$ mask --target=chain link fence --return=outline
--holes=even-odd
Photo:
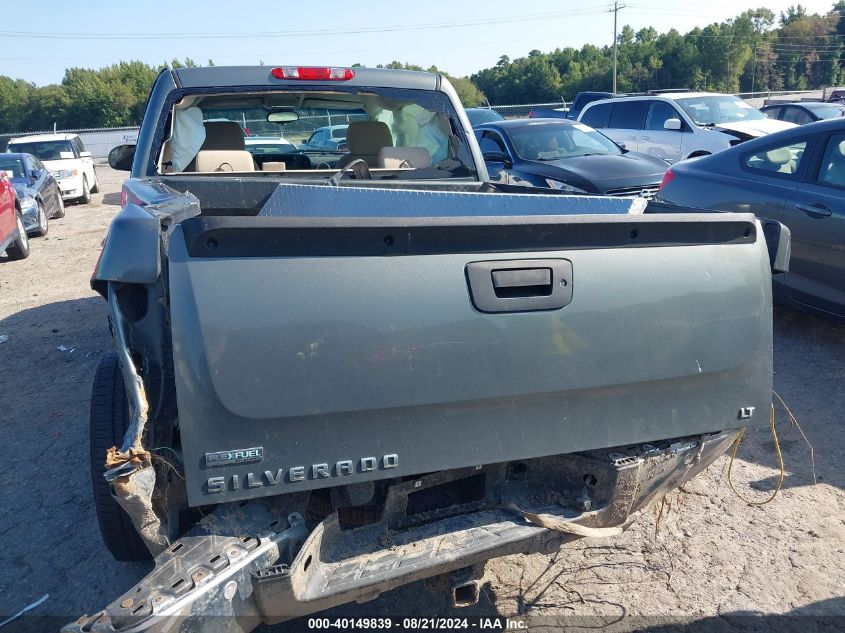
[[[567,107],[567,102],[552,102],[550,103],[542,103],[524,104],[506,105],[490,106],[490,109],[494,110],[507,119],[527,118],[532,110],[547,110]]]

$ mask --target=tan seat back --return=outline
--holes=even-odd
[[[286,163],[279,161],[270,161],[262,163],[262,171],[282,172],[286,170]]]
[[[383,147],[379,150],[378,157],[378,163],[380,167],[394,169],[406,167],[417,168],[423,168],[431,166],[431,158],[427,150],[421,147]]]
[[[254,171],[254,166],[252,155],[248,152],[244,150],[239,151],[235,150],[202,150],[197,154],[196,161],[196,172],[250,172]]]
[[[369,167],[376,167],[379,163],[379,151],[384,147],[393,147],[393,141],[389,127],[382,121],[356,121],[349,124],[346,134],[346,141],[349,151],[349,155],[342,158],[338,163],[338,167],[343,167],[355,160],[362,159],[366,161]]]

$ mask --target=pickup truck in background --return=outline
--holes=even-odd
[[[115,352],[102,359],[94,381],[91,416],[93,488],[103,539],[120,561],[155,557],[154,571],[102,610],[66,626],[64,631],[195,631],[212,622],[216,630],[244,631],[351,602],[369,600],[399,585],[444,575],[456,607],[476,602],[485,560],[515,553],[550,552],[594,529],[621,532],[643,507],[708,467],[734,440],[741,426],[768,422],[772,381],[771,261],[782,262],[786,239],[767,242],[754,215],[663,213],[649,201],[565,195],[490,181],[468,121],[449,81],[441,75],[384,69],[283,67],[165,69],[154,84],[136,147],[121,146],[109,157],[113,168],[131,168],[121,212],[113,221],[91,284],[107,301]],[[347,152],[297,150],[274,156],[250,156],[231,122],[260,118],[289,129],[333,124],[348,117]]]

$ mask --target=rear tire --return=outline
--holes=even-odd
[[[10,245],[6,249],[6,253],[10,260],[21,260],[27,258],[30,253],[29,239],[27,235],[19,212],[15,208],[15,216],[18,234],[18,238]]]
[[[83,204],[89,204],[91,201],[91,192],[88,184],[87,177],[83,176],[83,182],[82,186],[83,190],[82,196],[78,200]]]
[[[49,228],[49,221],[45,210],[42,203],[38,200],[38,228],[33,232],[33,236],[42,237],[48,234]]]
[[[65,217],[65,208],[64,201],[61,195],[59,193],[58,198],[58,204],[59,208],[53,215],[54,218],[61,218]]]
[[[104,463],[106,452],[111,446],[122,446],[124,435],[129,424],[129,408],[122,374],[116,353],[112,352],[105,355],[98,365],[93,384],[90,411],[90,458],[94,501],[101,534],[107,548],[117,561],[137,561],[148,560],[152,557],[129,517],[112,497],[110,485],[103,476],[105,469]]]
[[[91,193],[98,193],[99,191],[99,184],[98,179],[95,174],[95,178],[94,183],[90,190]]]

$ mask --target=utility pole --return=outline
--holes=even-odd
[[[612,91],[615,95],[617,91],[617,47],[618,49],[617,40],[617,21],[618,11],[621,9],[626,8],[626,5],[618,6],[618,0],[614,0],[614,7],[612,10],[614,14],[614,28],[613,51],[613,70]]]
[[[757,58],[756,51],[756,46],[757,42],[755,40],[753,48],[753,64],[752,71],[751,94],[752,99],[754,96],[755,81],[756,69]]]

